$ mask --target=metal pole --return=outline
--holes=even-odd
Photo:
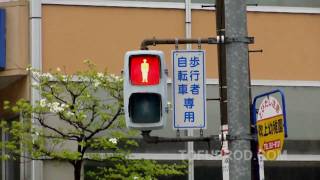
[[[227,97],[228,110],[227,108],[229,131],[229,135],[234,136],[245,136],[250,134],[250,117],[249,96],[249,92],[248,81],[249,77],[248,70],[248,44],[241,42],[233,42],[225,45],[226,51],[226,68],[227,90]],[[229,167],[231,180],[251,180],[251,159],[246,157],[250,152],[250,140],[247,139],[229,140],[229,147],[231,154]],[[225,35],[228,37],[233,37],[238,38],[247,37],[247,28],[246,5],[246,0],[224,0],[225,22]]]
[[[220,103],[220,105],[221,126],[225,125],[228,123],[227,114],[227,92],[226,85],[227,87],[226,70],[226,57],[225,44],[217,44],[218,60],[219,83]],[[225,25],[224,6],[224,1],[222,0],[216,0],[216,22],[217,36],[225,36]]]
[[[252,180],[259,180],[260,178],[259,171],[259,167],[258,150],[258,146],[257,141],[251,141],[251,150],[252,154],[251,165],[251,170]],[[252,88],[251,81],[250,62],[250,52],[249,50],[248,59],[248,77],[249,95],[249,105],[251,108],[252,100]],[[250,130],[253,135],[255,132],[255,125],[253,122],[253,114],[251,113],[255,113],[257,112],[252,112],[252,110],[250,107],[250,123],[251,125]],[[259,51],[251,51],[254,52],[261,52]]]
[[[227,103],[227,90],[226,67],[226,55],[225,44],[217,44],[218,63],[219,83],[220,106],[221,133],[224,134],[228,134],[228,130]],[[216,32],[218,37],[225,37],[225,25],[224,4],[224,0],[216,0]],[[222,155],[222,174],[223,180],[229,180],[229,174],[230,176],[229,167],[229,157],[228,142],[229,141],[226,140],[222,141],[221,157]]]
[[[186,32],[185,37],[186,39],[190,39],[192,36],[191,31],[192,33],[191,18],[191,0],[185,0],[185,24]],[[188,155],[188,180],[194,180],[194,161],[193,157],[194,151],[194,143],[191,141],[187,143]],[[188,129],[188,136],[193,137],[193,129]],[[186,49],[187,47],[187,50],[193,49],[192,48],[191,44],[187,44]]]
[[[263,180],[264,178],[264,167],[263,160],[261,157],[261,156],[258,151],[258,145],[257,141],[251,141],[251,147],[252,155],[251,166],[252,180]],[[250,88],[249,95],[249,105],[251,106],[252,102],[252,87],[251,80],[250,61],[250,53],[254,53],[258,52],[262,53],[264,51],[261,49],[257,50],[249,50],[248,59],[248,66],[249,72],[248,70],[249,78],[249,90]],[[257,113],[251,108],[250,109],[251,128],[251,133],[253,134],[257,133],[255,131],[255,125],[253,121],[253,113]]]
[[[213,142],[217,142],[221,140],[221,136],[219,135],[213,135],[205,137],[186,137],[172,138],[166,137],[152,136],[150,135],[151,131],[150,130],[148,131],[142,131],[141,134],[143,138],[143,140],[147,142],[148,143],[156,143],[154,144],[161,143],[167,143],[186,142],[208,142],[206,143]],[[231,137],[229,136],[225,138],[231,139],[235,139],[237,137]]]
[[[148,50],[148,46],[155,46],[161,44],[195,44],[199,44],[199,40],[201,43],[202,44],[218,44],[217,39],[212,37],[208,37],[210,38],[192,39],[158,39],[154,38],[152,39],[145,39],[141,42],[140,49],[143,50]],[[227,39],[226,40],[227,42]]]
[[[42,4],[41,0],[34,0],[30,1],[30,18],[29,16],[30,24],[30,34],[31,38],[30,51],[31,67],[42,71],[42,59],[41,48],[42,46],[41,41],[42,43],[41,36],[41,21],[42,15],[41,8]],[[29,171],[29,169],[30,168],[30,177],[22,177],[23,179],[40,180],[44,179],[43,176],[43,163],[42,161],[38,161],[32,160],[31,163],[31,169],[30,167],[24,167],[22,168],[28,168],[26,171]],[[31,94],[30,100],[31,98],[31,104],[34,105],[36,101],[40,99],[40,94],[38,90],[32,87],[30,96]],[[34,118],[32,120],[32,126],[38,128],[40,128],[38,122],[37,124]],[[31,84],[36,83],[38,83],[32,77],[31,80]]]

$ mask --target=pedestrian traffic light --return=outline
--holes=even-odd
[[[165,64],[163,52],[151,50],[139,50],[137,51],[130,51],[126,53],[124,63],[124,102],[125,116],[127,127],[142,130],[149,130],[160,129],[164,127],[166,121],[167,113],[167,72]]]

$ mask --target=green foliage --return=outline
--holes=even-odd
[[[109,166],[105,167],[101,167],[96,170],[88,171],[87,176],[92,179],[101,180],[109,179],[108,180],[122,179],[135,180],[152,180],[156,179],[161,176],[165,176],[182,175],[186,173],[186,164],[162,164],[152,160],[128,160],[126,159],[121,161],[117,159],[115,161],[114,159],[109,162]]]
[[[90,148],[95,148],[87,142],[97,139],[103,139],[108,142],[108,138],[114,138],[105,132],[112,128],[118,131],[126,126],[121,122],[123,111],[122,78],[114,75],[110,75],[105,72],[98,72],[93,64],[86,60],[87,70],[71,75],[62,72],[60,68],[54,71],[43,73],[35,69],[29,68],[30,74],[33,79],[32,87],[39,91],[42,98],[32,103],[22,98],[13,104],[8,101],[4,101],[4,109],[8,110],[21,115],[22,119],[13,122],[9,124],[2,120],[1,129],[11,137],[10,141],[2,142],[1,146],[6,148],[9,153],[6,157],[8,156],[12,157],[21,155],[22,152],[27,152],[28,158],[35,159],[54,159],[70,161],[71,162],[84,159],[84,153]],[[101,140],[99,146],[103,146],[103,149],[107,149],[118,144],[103,144]],[[126,135],[120,138],[126,139]]]
[[[152,161],[128,161],[129,149],[138,145],[136,142],[128,138],[136,134],[138,132],[126,130],[123,114],[123,78],[104,72],[98,72],[95,67],[90,61],[86,61],[87,69],[72,75],[64,74],[59,67],[54,71],[43,73],[37,70],[28,67],[28,69],[33,80],[32,86],[40,93],[41,99],[31,102],[21,99],[15,103],[4,101],[4,109],[16,113],[20,114],[20,119],[9,123],[5,121],[1,121],[0,126],[3,132],[9,135],[11,139],[0,143],[1,147],[6,149],[3,159],[17,158],[23,155],[24,157],[36,160],[57,160],[70,162],[76,168],[82,168],[81,164],[86,160],[102,162],[111,162],[115,163],[113,167],[108,169],[102,168],[100,174],[107,174],[111,177],[121,176],[130,178],[132,176],[145,177],[155,177],[159,175],[170,174],[180,174],[179,166],[160,165]],[[143,176],[135,171],[146,171],[146,176]],[[109,152],[107,153],[87,153],[89,150],[95,152]],[[163,171],[155,170],[162,167]]]

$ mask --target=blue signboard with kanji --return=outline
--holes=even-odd
[[[173,76],[172,80],[173,90],[173,127],[176,129],[202,129],[206,128],[206,90],[205,81],[206,77],[205,70],[205,51],[201,50],[176,50],[172,52],[172,58]]]
[[[0,70],[1,70],[5,69],[6,65],[6,26],[5,28],[6,22],[6,18],[5,9],[0,9]]]

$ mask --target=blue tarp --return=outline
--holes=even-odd
[[[0,68],[1,70],[5,69],[6,65],[6,18],[5,9],[0,9]]]

